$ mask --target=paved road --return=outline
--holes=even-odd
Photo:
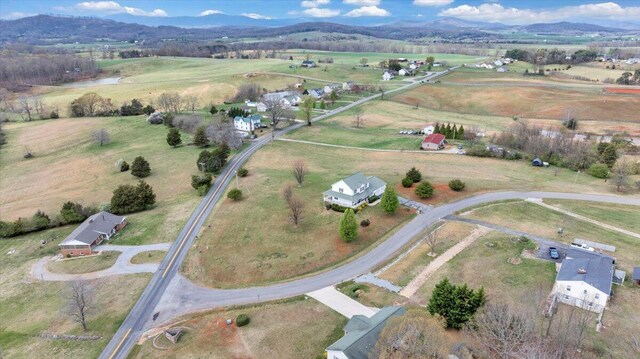
[[[64,274],[52,273],[46,268],[47,264],[53,258],[47,257],[42,259],[35,263],[32,269],[32,277],[36,279],[47,281],[63,281],[86,280],[101,278],[116,275],[144,273],[154,273],[158,268],[158,264],[154,263],[136,264],[131,264],[131,259],[136,255],[143,252],[160,250],[165,251],[169,249],[171,243],[160,243],[156,244],[135,246],[111,245],[100,245],[95,248],[96,251],[114,251],[121,252],[113,266],[103,270],[79,274]],[[73,261],[78,259],[69,259]]]
[[[214,289],[197,286],[180,275],[170,284],[157,309],[160,313],[156,323],[162,323],[190,312],[225,306],[251,304],[297,296],[352,279],[362,274],[367,273],[389,260],[426,228],[434,224],[444,217],[473,206],[498,201],[517,199],[538,198],[580,200],[640,206],[640,199],[605,195],[545,192],[496,192],[477,195],[452,203],[436,207],[417,216],[393,234],[381,244],[357,258],[330,270],[298,279],[266,286],[234,289]],[[153,327],[155,323],[147,323],[146,329]],[[491,228],[489,224],[481,224]]]
[[[158,272],[154,275],[138,300],[118,330],[107,345],[99,357],[104,359],[121,358],[126,358],[135,343],[146,323],[153,314],[156,306],[169,285],[178,272],[180,266],[187,254],[199,230],[226,188],[232,180],[235,173],[247,160],[254,153],[271,140],[270,136],[265,136],[253,142],[239,154],[233,157],[213,183],[212,187],[194,211],[181,232],[171,246],[167,255],[160,265]],[[437,78],[450,72],[454,68],[442,72],[430,74],[426,76],[407,79],[408,83],[400,87],[384,92],[388,95],[419,86],[424,82]],[[314,118],[312,122],[316,122],[378,98],[382,95],[376,94],[357,101]],[[303,122],[276,132],[275,138],[306,125]]]

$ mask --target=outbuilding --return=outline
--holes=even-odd
[[[433,133],[427,136],[426,136],[422,143],[421,148],[424,150],[438,150],[444,147],[445,141],[445,136],[442,134]]]

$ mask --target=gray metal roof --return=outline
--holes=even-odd
[[[366,185],[369,182],[367,178],[361,171],[343,179],[345,183],[350,189],[354,191],[364,184]]]
[[[384,307],[370,318],[364,316],[358,315],[351,318],[345,327],[346,335],[328,347],[327,350],[341,351],[350,359],[367,359],[370,353],[374,348],[380,334],[389,318],[396,316],[400,316],[407,311],[401,307]]]
[[[575,258],[568,258],[563,261],[560,269],[556,278],[559,281],[582,281],[607,294],[611,293],[612,280],[614,272],[613,260],[611,257],[594,255],[589,257]]]
[[[108,234],[117,225],[122,223],[127,217],[118,216],[104,211],[92,215],[83,222],[60,243],[60,245],[76,245],[82,243],[89,245],[95,241],[100,234]]]
[[[639,280],[640,278],[640,267],[634,267],[633,269],[632,276],[632,280]]]

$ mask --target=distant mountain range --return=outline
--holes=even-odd
[[[0,43],[20,41],[35,44],[86,42],[104,39],[123,41],[135,40],[160,41],[177,39],[201,41],[224,37],[234,38],[245,37],[262,38],[314,31],[403,40],[432,37],[450,40],[495,40],[510,32],[523,32],[545,34],[640,34],[640,30],[631,30],[591,24],[565,22],[512,26],[496,23],[476,22],[444,17],[433,21],[424,22],[408,21],[394,21],[389,23],[373,24],[371,19],[363,18],[347,19],[345,23],[325,22],[303,22],[309,19],[284,19],[272,20],[220,14],[198,17],[140,17],[119,14],[108,19],[93,17],[66,17],[46,15],[40,15],[13,20],[0,20]],[[631,24],[624,24],[625,28]]]

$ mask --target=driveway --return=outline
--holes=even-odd
[[[307,295],[326,305],[342,315],[350,319],[353,315],[363,315],[367,317],[373,316],[380,309],[367,307],[337,290],[333,286],[329,286],[312,292],[307,293]]]
[[[47,263],[56,257],[47,257],[42,259],[35,263],[32,269],[32,277],[44,281],[64,281],[85,280],[101,278],[116,275],[143,273],[155,273],[160,265],[156,263],[138,264],[132,264],[131,259],[136,255],[143,252],[152,251],[167,251],[172,243],[160,243],[156,244],[133,246],[111,245],[102,245],[95,247],[95,251],[116,251],[121,253],[113,266],[104,270],[79,274],[59,274],[48,271],[47,267]]]

